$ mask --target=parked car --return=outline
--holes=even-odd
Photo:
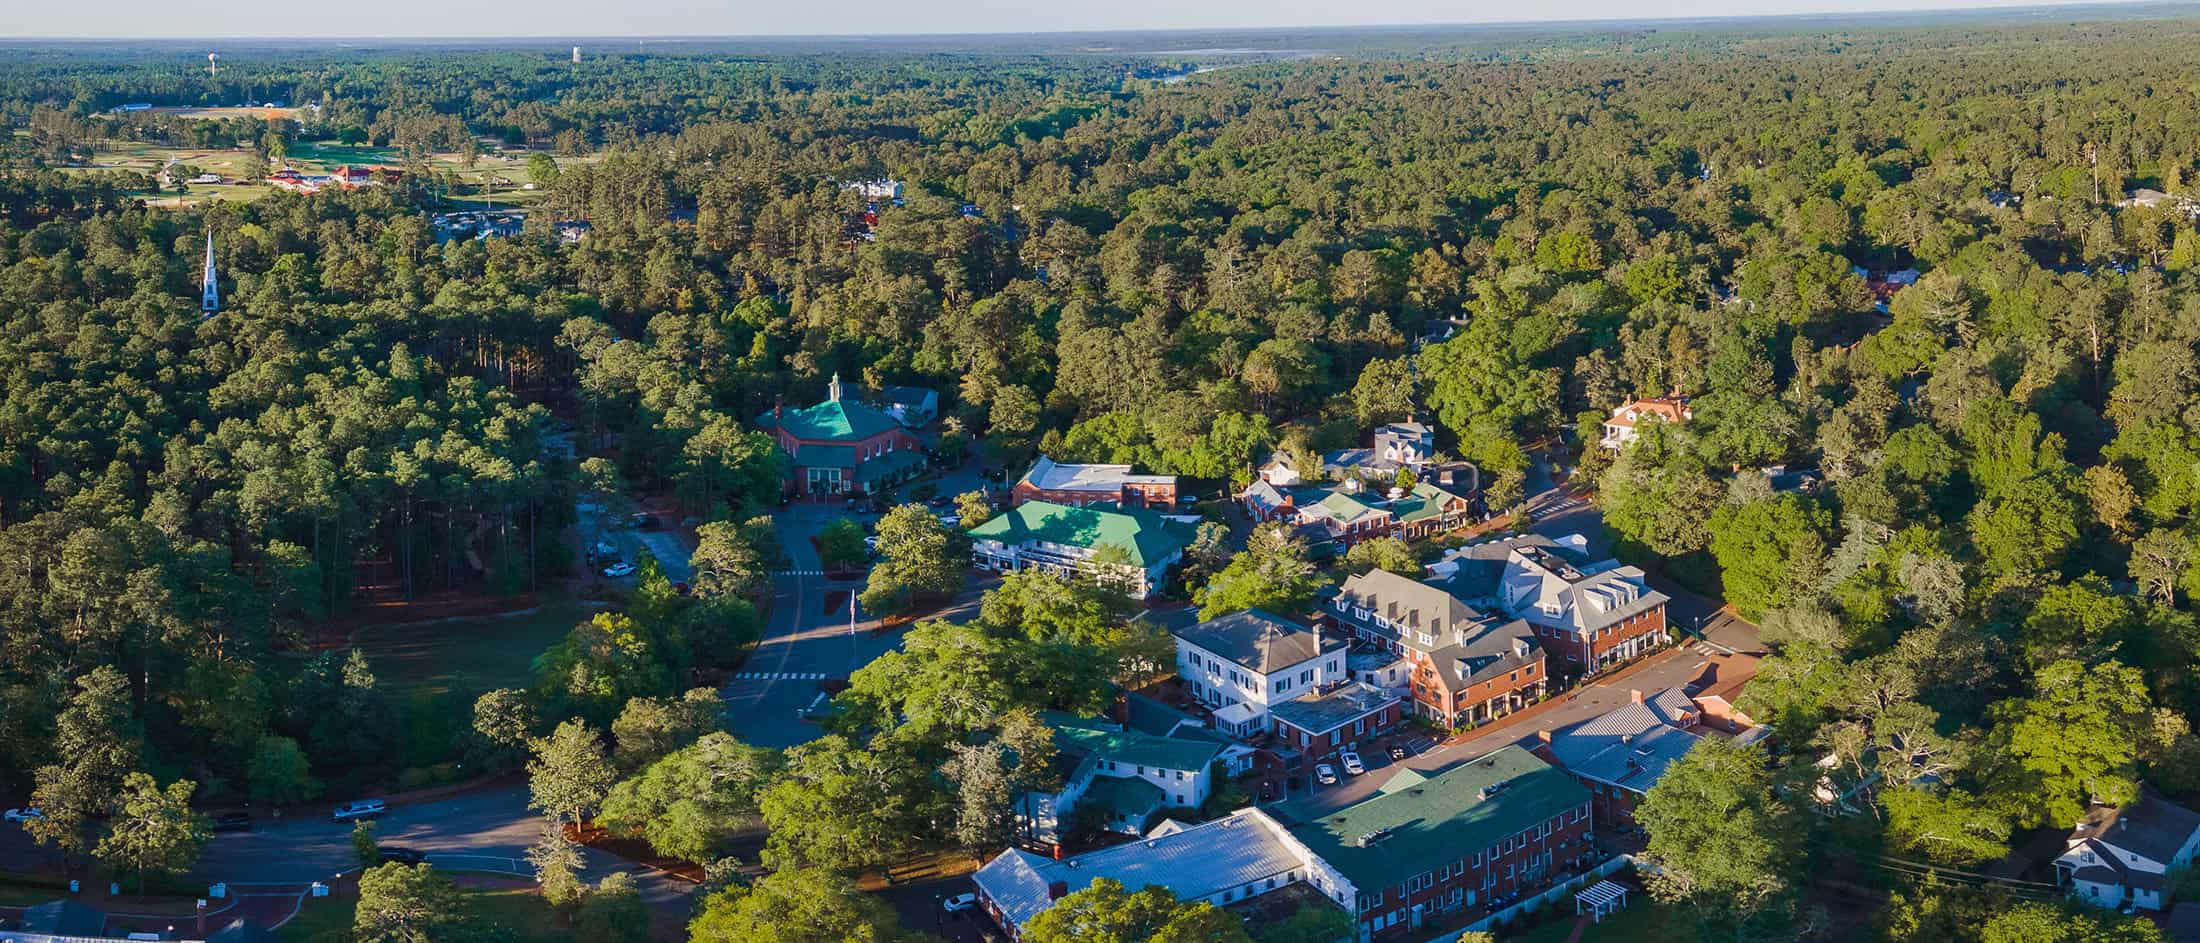
[[[337,806],[332,813],[332,819],[339,822],[378,817],[387,811],[386,801],[381,799],[369,799],[355,801]]]
[[[963,893],[945,899],[942,904],[943,910],[949,913],[954,913],[969,910],[976,906],[977,899],[975,893]]]
[[[1200,499],[1198,495],[1194,494],[1183,494],[1178,496],[1177,503],[1180,506],[1191,506],[1196,504]]]
[[[399,846],[382,846],[378,849],[383,862],[410,865],[417,865],[426,861],[426,852],[417,849]]]
[[[945,494],[935,496],[929,500],[928,504],[932,507],[937,508],[944,508],[954,505],[954,498]]]
[[[252,826],[252,821],[249,815],[242,813],[229,813],[218,817],[213,821],[212,832],[242,832],[249,831]]]
[[[1346,772],[1351,775],[1356,776],[1364,774],[1367,770],[1360,757],[1356,752],[1347,751],[1340,754],[1340,760]]]
[[[1318,782],[1324,785],[1335,785],[1338,781],[1338,777],[1335,769],[1327,763],[1316,765],[1315,775]]]
[[[5,821],[11,823],[26,823],[32,820],[44,818],[41,811],[34,807],[8,808],[4,814]]]
[[[613,578],[622,578],[633,574],[637,570],[633,564],[625,562],[618,562],[604,568],[601,573],[606,577]]]
[[[590,549],[592,553],[601,558],[615,559],[619,553],[618,547],[608,541],[599,540]]]
[[[960,523],[960,516],[956,514],[944,514],[939,516],[940,523],[945,526],[951,528],[958,527]]]
[[[658,518],[651,514],[645,513],[637,513],[630,516],[629,522],[632,526],[639,529],[654,529],[661,525]]]
[[[1388,755],[1395,760],[1401,760],[1407,757],[1407,752],[1405,747],[1402,743],[1394,742],[1388,746]]]

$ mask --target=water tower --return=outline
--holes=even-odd
[[[217,62],[218,53],[214,53],[210,52],[207,57],[209,63],[208,70],[210,78],[218,75]]]

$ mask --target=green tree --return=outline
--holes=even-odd
[[[1940,865],[1967,866],[2000,857],[2008,852],[2009,823],[2007,817],[1986,807],[1961,789],[1938,793],[1921,785],[1883,789],[1878,800],[1886,814],[1886,833],[1889,845],[1900,854],[1917,855]]]
[[[1789,494],[1741,505],[1723,505],[1712,514],[1710,550],[1719,563],[1726,596],[1745,618],[1761,620],[1767,611],[1815,603],[1822,579],[1826,552],[1826,537],[1832,526],[1831,514],[1814,502],[1797,495]]]
[[[478,767],[493,770],[513,768],[527,756],[537,723],[536,710],[524,691],[504,688],[484,692],[474,702],[468,758]]]
[[[735,596],[759,596],[766,589],[769,573],[764,556],[750,543],[741,527],[726,521],[713,521],[697,527],[697,548],[689,560],[693,575],[691,582],[694,593],[706,597]]]
[[[587,890],[579,875],[585,861],[578,847],[567,835],[563,825],[553,821],[545,821],[537,840],[526,853],[544,900],[554,908],[567,911],[581,901]]]
[[[678,701],[641,698],[630,700],[613,725],[614,756],[620,769],[632,772],[690,744],[721,725],[725,709],[724,703],[714,688],[700,687],[688,690]]]
[[[846,880],[828,871],[813,869],[779,869],[765,875],[749,886],[732,886],[706,897],[689,927],[689,943],[914,943],[915,937],[902,931],[896,914],[883,899],[854,890]]]
[[[1355,572],[1362,573],[1378,569],[1417,579],[1424,570],[1410,545],[1397,537],[1380,537],[1356,543],[1346,554],[1346,564]]]
[[[247,772],[249,794],[254,801],[279,806],[312,800],[321,794],[322,785],[311,773],[308,761],[296,741],[286,737],[271,734],[262,737],[249,762]]]
[[[535,758],[528,763],[531,793],[530,807],[539,810],[554,821],[576,825],[584,824],[596,811],[613,784],[615,774],[600,738],[584,721],[576,719],[561,723],[551,735],[533,743]]]
[[[362,869],[371,868],[383,863],[375,822],[367,819],[357,819],[354,823],[351,833],[351,842],[355,855]]]
[[[426,863],[413,866],[391,863],[365,870],[361,875],[352,936],[357,943],[461,943],[478,938],[479,929],[462,896],[450,879]]]
[[[877,528],[877,548],[882,560],[872,570],[861,600],[864,608],[877,614],[901,611],[919,596],[944,596],[959,591],[968,577],[969,559],[963,536],[948,528],[923,505],[907,504],[894,508],[879,521]]]
[[[1649,891],[1661,901],[1688,905],[1707,923],[1746,924],[1762,919],[1782,920],[1779,904],[1791,896],[1793,879],[1803,873],[1805,826],[1799,814],[1776,795],[1772,775],[1762,751],[1708,738],[1671,766],[1634,810],[1648,837],[1646,854],[1657,867],[1648,878]]]
[[[830,736],[787,750],[785,771],[759,794],[758,805],[769,834],[763,855],[765,865],[776,870],[815,867],[846,874],[887,861],[916,848],[922,823],[945,818],[938,808],[939,796],[928,780],[937,770],[922,768],[898,750],[859,746],[840,736]]]
[[[1711,541],[1710,524],[1722,492],[1683,434],[1669,430],[1665,423],[1646,423],[1601,478],[1599,501],[1608,524],[1622,538],[1662,555],[1676,556],[1704,548]]]
[[[852,520],[843,518],[834,521],[822,529],[816,540],[822,565],[829,569],[843,569],[858,566],[868,557],[868,548],[865,543],[865,534],[861,525]]]
[[[163,788],[147,773],[130,773],[125,777],[121,793],[94,855],[115,871],[129,870],[136,874],[138,890],[142,895],[146,873],[179,874],[191,869],[210,833],[206,819],[193,811],[189,803],[197,784],[181,779]]]
[[[31,803],[44,814],[23,826],[35,841],[74,855],[91,849],[88,828],[93,818],[105,815],[122,797],[124,779],[135,766],[142,748],[131,712],[127,678],[111,667],[99,666],[81,677],[65,708],[54,719],[53,750],[62,762],[38,768]]]
[[[2137,798],[2136,761],[2140,729],[2150,716],[2151,706],[2145,682],[2137,670],[2114,661],[2089,666],[2074,660],[2062,660],[2043,666],[2033,680],[2033,695],[1996,704],[1984,754],[1992,760],[1985,774],[1989,797],[2027,828],[2077,821],[2093,802],[2121,805]]]
[[[539,186],[547,188],[556,184],[561,175],[557,160],[549,154],[538,151],[531,155],[528,161],[528,174],[531,181]]]
[[[632,875],[623,870],[606,876],[582,901],[574,921],[575,939],[608,943],[646,943],[650,938],[651,917]]]
[[[1116,879],[1100,877],[1089,886],[1061,898],[1025,923],[1022,936],[1027,943],[1086,943],[1098,940],[1236,943],[1250,943],[1240,919],[1205,902],[1185,904],[1166,888],[1155,884],[1131,893]]]
[[[983,491],[973,490],[958,495],[955,500],[956,513],[960,520],[959,526],[966,530],[980,526],[990,519],[993,513],[991,503]]]
[[[614,785],[597,819],[602,826],[629,833],[639,833],[659,854],[694,862],[708,862],[723,854],[743,827],[757,816],[757,795],[771,780],[781,766],[778,752],[743,744],[722,731],[714,731]]]
[[[1230,562],[1194,595],[1201,608],[1201,619],[1209,619],[1250,608],[1262,608],[1282,614],[1295,614],[1308,607],[1320,582],[1303,542],[1297,539],[1285,524],[1271,523],[1256,527],[1248,541],[1247,549],[1231,558]]]

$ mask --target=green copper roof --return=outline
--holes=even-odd
[[[1381,508],[1355,495],[1339,490],[1331,492],[1319,502],[1319,506],[1327,510],[1341,521],[1347,523],[1355,521],[1366,515],[1379,512]]]
[[[1404,883],[1409,878],[1476,852],[1591,801],[1589,792],[1575,779],[1517,746],[1510,746],[1400,790],[1386,792],[1289,828],[1293,835],[1365,893]],[[1505,789],[1486,799],[1480,796],[1484,786],[1505,782]]]
[[[1188,529],[1162,519],[1160,515],[1141,509],[1119,510],[1090,507],[1073,507],[1042,501],[1029,501],[992,518],[969,532],[974,538],[995,540],[1010,544],[1041,541],[1083,548],[1095,548],[1105,545],[1121,546],[1128,551],[1133,564],[1146,568],[1179,552],[1190,543]]]
[[[807,408],[787,410],[782,418],[767,413],[761,422],[767,427],[776,424],[798,439],[809,441],[859,441],[899,427],[898,423],[885,413],[872,407],[843,399],[827,401]]]
[[[1422,482],[1416,484],[1411,494],[1402,498],[1393,504],[1392,509],[1400,521],[1410,523],[1429,518],[1437,517],[1444,513],[1444,504],[1454,500],[1464,500],[1460,496],[1428,483]]]
[[[1215,741],[1155,736],[1134,730],[1118,730],[1106,722],[1060,714],[1048,714],[1045,719],[1054,730],[1054,740],[1063,752],[1078,752],[1094,758],[1130,765],[1132,773],[1140,766],[1191,772],[1205,769],[1221,752],[1223,746]]]
[[[1136,777],[1117,777],[1097,775],[1086,788],[1079,804],[1091,803],[1106,808],[1139,831],[1143,831],[1144,822],[1160,809],[1170,804],[1166,792],[1150,782]]]

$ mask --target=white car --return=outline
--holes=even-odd
[[[1349,774],[1355,776],[1361,775],[1366,772],[1366,768],[1357,752],[1346,751],[1340,754],[1339,758],[1345,771]]]
[[[1338,781],[1338,777],[1335,769],[1327,763],[1316,765],[1315,775],[1318,782],[1324,785],[1335,785]]]
[[[942,905],[944,911],[950,913],[965,911],[975,907],[977,899],[975,893],[965,893],[944,899]]]
[[[958,527],[961,519],[959,515],[953,514],[946,514],[939,517],[941,524],[947,527],[952,528]]]
[[[864,538],[864,543],[867,549],[874,551],[878,550],[879,538],[875,535],[869,535]]]
[[[614,578],[622,578],[633,574],[637,570],[633,564],[625,562],[620,562],[604,568],[602,572],[605,577]]]
[[[26,823],[32,820],[44,818],[41,811],[34,807],[8,808],[4,814],[4,821],[11,823]]]
[[[386,801],[381,799],[356,800],[355,801],[337,806],[332,813],[332,820],[339,822],[378,817],[387,811]]]

